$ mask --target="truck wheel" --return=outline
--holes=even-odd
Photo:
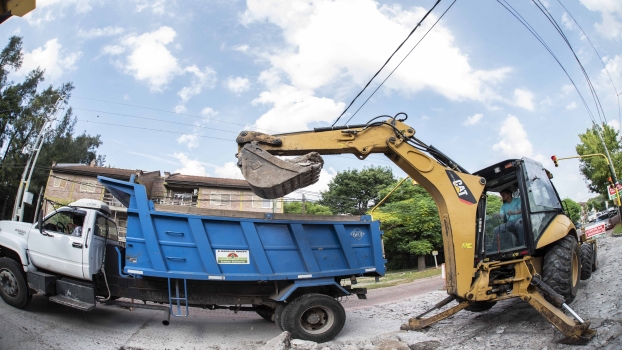
[[[551,287],[556,292],[565,298],[565,303],[570,304],[576,296],[580,273],[580,250],[576,238],[569,235],[551,245],[544,257],[542,273],[543,281]],[[546,300],[550,300],[545,296]]]
[[[470,305],[465,308],[465,310],[472,312],[483,312],[488,310],[493,307],[496,303],[496,302],[477,301],[470,304]]]
[[[0,258],[0,295],[6,303],[14,307],[21,309],[27,306],[31,298],[29,298],[28,288],[21,268],[15,260],[8,258]]]
[[[279,329],[283,332],[285,330],[283,324],[283,312],[286,307],[288,304],[283,303],[279,303],[275,309],[274,317],[274,321]]]
[[[322,294],[306,294],[292,301],[283,311],[283,325],[285,329],[290,332],[293,338],[312,341],[320,343],[332,340],[341,330],[344,326],[346,317],[344,308],[336,299]]]
[[[598,259],[598,248],[596,244],[597,243],[594,243],[593,252],[592,273],[593,272],[597,270],[599,266]]]
[[[581,260],[581,275],[580,280],[586,280],[590,278],[592,274],[593,252],[592,243],[585,243],[581,245],[580,250],[581,256],[580,254]]]
[[[274,322],[274,319],[275,309],[268,307],[270,306],[262,305],[252,305],[257,308],[255,312],[264,319],[271,322]]]

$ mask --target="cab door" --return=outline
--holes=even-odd
[[[87,240],[88,246],[83,252],[83,260],[85,263],[83,266],[83,273],[86,279],[90,279],[100,271],[105,253],[106,245],[107,241],[117,242],[118,238],[117,227],[113,221],[101,213],[97,212],[94,216],[94,222],[91,229],[89,229]]]
[[[29,255],[33,263],[37,268],[46,270],[75,278],[84,279],[83,266],[84,235],[75,230],[74,216],[80,216],[83,222],[86,216],[86,211],[67,208],[56,211],[45,219],[41,230],[35,225],[29,234],[28,243]]]

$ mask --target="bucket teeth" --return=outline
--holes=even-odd
[[[315,152],[289,160],[281,159],[268,153],[264,150],[256,142],[246,143],[240,152],[238,163],[244,177],[248,182],[255,194],[262,198],[269,199],[273,199],[282,197],[298,189],[306,187],[317,182],[324,162],[320,154]]]

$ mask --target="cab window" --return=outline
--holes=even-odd
[[[103,216],[99,214],[97,214],[97,216],[95,226],[95,235],[98,236],[106,238],[108,234],[108,228],[107,221],[106,217]]]
[[[109,219],[108,222],[108,239],[115,241],[118,241],[118,231],[117,226],[115,222]]]
[[[86,212],[81,210],[63,210],[55,213],[43,221],[43,229],[47,231],[80,237],[82,236],[82,230],[84,223]]]
[[[549,223],[556,215],[562,211],[562,207],[559,201],[553,186],[541,164],[530,161],[525,161],[525,182],[527,189],[527,193],[530,216],[534,241],[540,236]]]

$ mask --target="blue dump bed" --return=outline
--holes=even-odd
[[[361,216],[354,219],[336,216],[315,220],[310,216],[300,216],[294,219],[285,215],[288,219],[280,219],[278,214],[251,213],[233,212],[216,216],[156,211],[153,202],[148,200],[144,185],[100,177],[99,182],[128,208],[125,258],[123,272],[127,274],[168,278],[196,280],[256,281],[313,279],[367,275],[385,275],[379,221],[371,221],[369,216]]]

